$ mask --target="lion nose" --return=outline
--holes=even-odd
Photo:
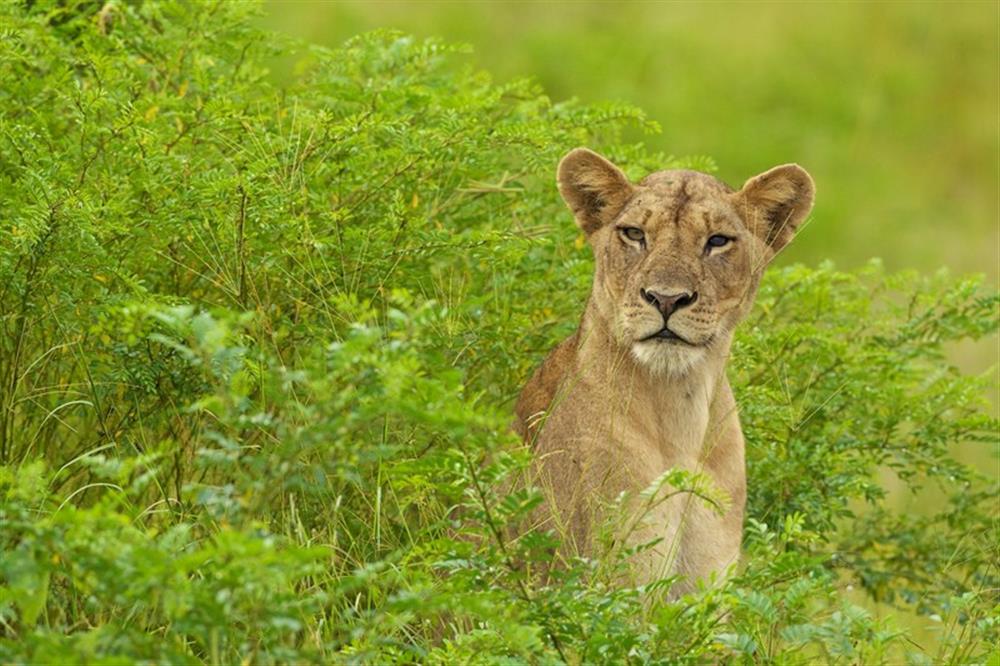
[[[640,291],[644,300],[652,305],[660,311],[665,321],[677,310],[692,304],[697,300],[698,296],[697,292],[681,292],[674,294],[664,294],[651,290],[641,289]]]

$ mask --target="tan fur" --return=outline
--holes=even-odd
[[[534,449],[536,480],[548,499],[537,517],[540,527],[554,529],[565,538],[562,556],[596,554],[596,525],[615,521],[617,538],[632,546],[660,540],[633,558],[636,581],[646,582],[677,573],[685,580],[674,591],[687,589],[697,579],[724,572],[739,556],[746,488],[743,441],[735,401],[724,372],[733,329],[749,311],[765,266],[791,239],[813,204],[813,183],[807,172],[795,165],[780,166],[749,180],[738,193],[707,174],[677,170],[656,172],[633,185],[616,166],[587,149],[575,149],[561,161],[558,171],[559,190],[591,244],[595,259],[594,285],[578,331],[557,346],[525,386],[516,407],[515,429]],[[721,514],[690,494],[676,493],[647,511],[638,495],[671,467],[704,472],[730,499]],[[664,314],[648,299],[650,294],[697,293],[697,298],[669,315],[666,326],[682,339],[644,339],[664,327]],[[722,248],[708,248],[707,239],[717,233],[734,239]],[[646,237],[639,243],[627,237],[623,227],[641,229]],[[624,515],[607,515],[611,506],[624,507]],[[674,490],[663,488],[661,498]]]

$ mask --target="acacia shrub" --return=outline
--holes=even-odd
[[[630,106],[553,103],[530,80],[499,84],[462,64],[460,48],[388,32],[360,36],[337,50],[295,45],[254,29],[252,6],[222,2],[195,12],[186,3],[35,2],[0,6],[0,229],[0,540],[0,653],[5,661],[299,662],[476,661],[576,662],[827,661],[983,661],[996,641],[996,485],[954,459],[957,444],[996,441],[982,396],[988,380],[960,375],[942,356],[946,343],[996,332],[997,297],[974,280],[884,274],[876,264],[855,273],[797,267],[771,270],[752,319],[739,330],[731,372],[747,432],[750,496],[745,569],[732,580],[670,604],[662,595],[670,580],[646,589],[611,586],[619,559],[574,562],[549,586],[527,575],[555,537],[538,533],[508,544],[503,528],[538,502],[537,494],[499,491],[528,460],[506,428],[519,386],[550,347],[573,328],[589,286],[591,261],[551,182],[554,164],[573,145],[598,145],[635,175],[675,165],[712,170],[708,158],[677,159],[619,143],[621,127],[657,128]],[[849,602],[843,591],[854,584],[873,599],[941,619],[943,631],[932,644],[910,644],[906,629]],[[887,468],[913,489],[931,485],[948,500],[940,512],[911,516],[886,499]],[[299,48],[300,76],[281,88],[266,78],[268,56]],[[676,473],[666,480],[682,486],[697,481]]]

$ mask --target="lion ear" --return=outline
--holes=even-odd
[[[775,167],[748,180],[740,191],[734,195],[737,209],[750,230],[778,252],[791,241],[796,231],[813,207],[815,187],[811,176],[801,167],[795,164],[788,164]]]
[[[563,199],[574,214],[577,223],[588,236],[617,216],[633,194],[635,189],[623,172],[612,163],[596,153],[585,148],[577,148],[568,153],[560,162],[557,173],[558,186]]]

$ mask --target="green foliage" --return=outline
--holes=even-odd
[[[1000,94],[997,29],[1000,5],[982,2],[942,3],[766,3],[731,0],[675,3],[574,0],[572,8],[556,2],[294,2],[266,0],[259,24],[321,44],[336,45],[356,34],[386,26],[473,45],[475,61],[502,79],[530,73],[554,99],[629,100],[663,124],[663,133],[650,137],[626,130],[625,137],[658,149],[712,155],[723,180],[735,186],[766,168],[793,160],[807,167],[817,183],[819,199],[807,231],[777,261],[783,265],[797,261],[816,263],[833,257],[842,266],[860,267],[875,253],[893,270],[911,267],[934,271],[943,264],[986,273],[994,282],[998,279],[996,182],[1000,179],[1000,130],[995,122]],[[290,77],[296,58],[275,57],[273,78]],[[995,357],[984,344],[977,358],[984,367]]]
[[[995,332],[998,298],[973,281],[884,274],[876,263],[856,274],[794,267],[771,273],[735,347],[732,373],[749,445],[750,501],[745,566],[733,579],[668,603],[669,579],[643,589],[615,585],[625,553],[573,564],[545,585],[532,576],[555,537],[538,533],[510,542],[505,527],[538,503],[537,493],[502,491],[529,458],[507,429],[517,388],[550,347],[572,329],[590,282],[590,260],[551,184],[552,168],[565,149],[584,143],[601,146],[633,173],[687,163],[619,142],[624,126],[654,128],[632,107],[554,104],[527,80],[502,85],[453,64],[451,46],[386,32],[356,38],[339,50],[307,49],[295,84],[282,90],[267,84],[261,63],[276,40],[253,29],[243,3],[220,3],[197,13],[182,4],[36,3],[0,5],[0,424],[0,659],[6,662],[502,662],[760,662],[985,661],[997,639],[997,488],[955,459],[956,446],[995,441],[996,423],[984,415],[985,379],[963,376],[944,360],[945,344]],[[910,643],[906,629],[874,614],[845,592],[854,585],[871,599],[940,619],[941,637],[933,646]],[[894,511],[887,494],[937,492],[941,513],[917,516]],[[664,481],[711,497],[698,478],[674,471]]]

